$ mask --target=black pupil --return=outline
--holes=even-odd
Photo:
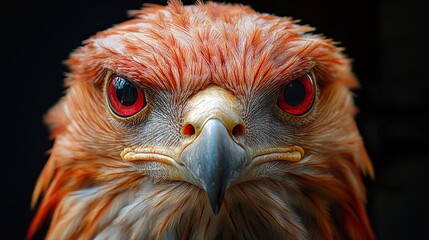
[[[306,94],[306,90],[304,84],[298,79],[291,81],[285,88],[284,91],[284,98],[287,104],[291,106],[296,106],[300,104],[304,101]]]
[[[126,80],[125,79],[120,77],[116,77],[114,80],[114,84],[116,89],[116,95],[118,100],[122,105],[129,106],[133,105],[137,100],[138,96],[138,93],[135,85]]]

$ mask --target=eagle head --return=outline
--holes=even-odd
[[[373,235],[365,209],[365,191],[361,174],[373,175],[372,167],[354,119],[356,111],[350,89],[358,86],[349,61],[333,41],[311,33],[312,28],[290,18],[256,12],[247,6],[208,2],[185,6],[177,0],[171,0],[167,6],[150,5],[131,13],[133,18],[94,35],[75,51],[66,62],[70,70],[65,81],[67,89],[64,96],[46,115],[46,121],[51,131],[54,142],[49,159],[37,183],[33,197],[33,205],[38,204],[38,210],[29,231],[30,238],[46,219],[51,221],[47,235],[48,239],[165,239],[246,239],[250,238],[313,239],[373,239]]]

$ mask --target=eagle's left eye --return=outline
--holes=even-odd
[[[136,114],[142,110],[146,106],[146,101],[144,93],[142,89],[141,89],[132,82],[123,77],[117,75],[113,75],[108,79],[107,88],[107,98],[109,106],[112,112],[119,117],[126,118],[130,117]]]
[[[295,79],[290,82],[280,91],[278,99],[278,104],[280,108],[284,111],[288,113],[296,116],[300,116],[305,114],[309,111],[312,106],[314,102],[315,94],[315,83],[313,77],[311,73],[307,73],[302,76]]]

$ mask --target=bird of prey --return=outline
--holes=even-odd
[[[44,116],[54,141],[48,160],[35,186],[32,203],[38,209],[26,237],[31,238],[45,222],[49,222],[46,239],[374,239],[366,211],[366,194],[363,178],[375,175],[355,121],[356,109],[351,91],[359,85],[348,58],[334,41],[313,33],[314,29],[291,18],[256,12],[250,6],[199,1],[192,5],[185,5],[177,0],[170,0],[166,6],[146,5],[140,10],[131,11],[131,18],[91,37],[72,53],[66,63],[69,68],[65,81],[66,93]]]

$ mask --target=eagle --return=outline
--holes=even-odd
[[[43,117],[54,141],[48,160],[35,186],[31,205],[37,210],[27,233],[28,240],[48,221],[47,239],[367,239],[375,238],[366,210],[365,177],[374,177],[374,171],[355,120],[357,110],[352,89],[359,87],[359,82],[352,70],[351,61],[334,41],[314,32],[313,28],[294,19],[256,11],[246,5],[198,1],[190,6],[176,0],[171,0],[164,6],[146,3],[140,10],[130,11],[130,19],[99,32],[82,43],[65,62],[70,70],[65,74],[65,94]]]

